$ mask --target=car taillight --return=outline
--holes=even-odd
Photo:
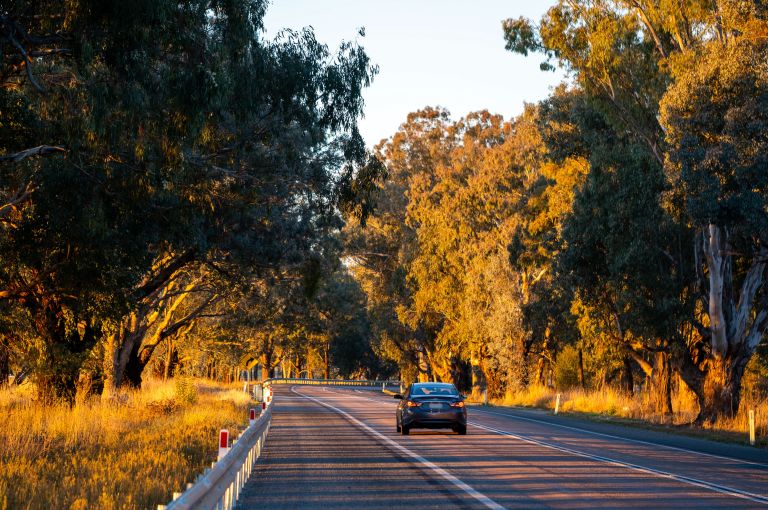
[[[409,407],[417,407],[421,406],[421,403],[408,400],[407,402],[406,400],[406,405]]]
[[[465,406],[464,402],[462,401],[457,401],[459,402],[454,402],[450,403],[451,408],[452,407],[456,407],[461,408]]]

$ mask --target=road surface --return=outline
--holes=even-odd
[[[396,434],[394,415],[397,401],[379,391],[337,387],[276,386],[272,421],[264,452],[241,496],[238,509],[334,509],[339,508],[412,509],[653,508],[768,508],[768,454],[763,450],[727,445],[622,427],[591,423],[543,412],[471,406],[468,410],[468,436],[460,436],[450,431],[412,430],[408,437]]]

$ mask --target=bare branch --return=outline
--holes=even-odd
[[[173,324],[164,328],[157,337],[163,339],[173,335],[180,329],[191,322],[199,318],[202,312],[210,306],[221,300],[224,296],[216,295],[212,295],[207,299],[205,300],[193,310]]]
[[[23,47],[13,36],[10,32],[7,37],[20,54],[24,60],[27,74],[28,77],[33,86],[40,92],[45,92],[45,90],[35,79],[31,69],[31,60]]]
[[[171,279],[175,272],[194,259],[196,254],[196,250],[189,249],[172,260],[163,268],[151,277],[146,280],[138,289],[138,293],[140,297],[146,297],[150,295],[156,290],[165,285]]]
[[[36,188],[31,182],[24,187],[20,189],[15,195],[10,198],[6,204],[0,205],[0,222],[9,222],[6,217],[17,210],[19,205],[29,200]]]
[[[67,152],[66,148],[59,146],[55,146],[42,145],[32,148],[23,150],[19,152],[0,156],[0,162],[18,162],[28,157],[35,156],[42,156],[55,153]]]

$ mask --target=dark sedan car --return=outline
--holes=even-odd
[[[467,432],[467,414],[463,398],[452,383],[413,383],[405,395],[397,394],[393,397],[401,400],[396,411],[396,419],[397,431],[407,436],[412,428],[450,428],[462,436]]]

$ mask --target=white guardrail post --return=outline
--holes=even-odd
[[[265,391],[265,396],[269,394],[268,401],[265,397],[264,409],[260,417],[255,418],[255,409],[249,409],[249,427],[229,446],[228,431],[222,429],[219,439],[219,460],[193,483],[187,486],[187,490],[181,494],[174,493],[173,501],[165,505],[158,505],[158,510],[183,510],[202,509],[233,510],[243,487],[248,480],[260,455],[271,424],[272,413],[271,404],[271,391]]]
[[[261,416],[255,417],[255,409],[249,409],[249,426],[237,440],[230,442],[229,432],[225,429],[220,431],[218,461],[203,473],[194,484],[188,484],[186,492],[173,494],[173,501],[165,505],[158,505],[158,510],[183,510],[202,509],[233,510],[243,487],[248,480],[261,453],[271,424],[272,411],[271,406],[273,394],[272,384],[308,384],[317,385],[386,387],[388,385],[402,387],[402,381],[360,380],[330,380],[281,378],[267,380],[255,387],[254,395],[262,402]]]
[[[329,379],[315,379],[293,378],[275,378],[268,379],[263,382],[265,392],[270,385],[288,384],[305,385],[349,386],[368,387],[377,387],[381,385],[392,386],[400,386],[402,381],[388,380],[351,380]]]

